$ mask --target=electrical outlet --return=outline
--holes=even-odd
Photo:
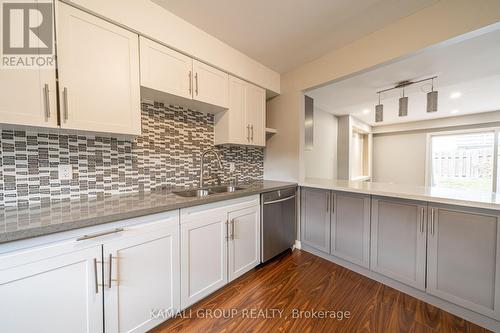
[[[230,172],[234,172],[235,170],[235,164],[234,162],[230,162],[229,165],[229,170]]]
[[[59,180],[71,180],[72,178],[73,173],[72,170],[72,166],[70,165],[60,165],[59,164],[58,169]]]

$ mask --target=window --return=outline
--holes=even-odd
[[[486,191],[496,191],[498,181],[496,168],[498,164],[498,134],[497,130],[482,130],[484,131],[466,132],[457,132],[442,134],[437,133],[430,135],[429,145],[428,182],[430,186],[448,188],[455,188]]]

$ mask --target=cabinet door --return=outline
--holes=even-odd
[[[78,332],[103,332],[102,291],[102,268],[100,263],[102,255],[101,245],[54,256],[53,248],[47,251],[52,253],[44,259],[37,258],[29,263],[0,270],[0,332],[49,332],[53,333]],[[28,252],[20,255],[24,258],[13,258],[12,260],[26,260],[26,256],[33,255]]]
[[[57,112],[55,80],[55,69],[0,69],[0,93],[2,97],[0,99],[0,123],[32,126],[53,127],[57,127]]]
[[[247,83],[244,81],[229,75],[229,109],[226,111],[215,113],[215,144],[238,144],[245,145],[250,143],[250,138],[246,123],[246,95]]]
[[[229,264],[229,281],[233,280],[252,269],[260,263],[260,206],[253,207],[228,213],[229,229],[229,250],[228,254]]]
[[[469,309],[500,320],[500,266],[499,262],[500,246],[499,217],[497,213],[475,209],[463,209],[451,206],[447,207],[429,206],[428,251],[427,292]]]
[[[227,215],[223,212],[219,214],[215,213],[200,214],[188,221],[182,221],[181,226],[181,305],[183,309],[200,300],[223,286],[227,283],[227,234],[228,230]]]
[[[58,2],[58,57],[62,127],[65,128],[101,132],[138,135],[141,131],[141,125],[138,36],[136,34],[68,5]]]
[[[339,192],[335,192],[333,197],[332,212],[331,235],[331,254],[354,263],[369,268],[370,227],[370,196],[361,194]]]
[[[141,85],[148,88],[182,97],[191,99],[192,95],[192,60],[191,58],[162,45],[143,37],[140,37],[140,51]]]
[[[128,228],[116,240],[105,242],[103,246],[104,262],[104,278],[106,326],[106,332],[145,332],[162,322],[151,315],[152,311],[161,310],[165,315],[162,320],[180,310],[179,222],[177,214],[166,220]]]
[[[330,217],[331,195],[331,191],[311,188],[302,188],[301,193],[301,242],[316,249],[329,253],[330,251]]]
[[[246,105],[246,117],[249,128],[250,141],[252,145],[261,146],[265,146],[265,99],[265,90],[259,87],[255,86],[251,84],[247,84]]]
[[[195,60],[193,60],[194,86],[194,90],[193,99],[199,101],[218,106],[224,108],[228,108],[228,74],[221,71],[210,66]]]
[[[372,199],[371,240],[371,269],[389,277],[419,289],[425,290],[426,242],[426,204],[420,202],[381,198]]]

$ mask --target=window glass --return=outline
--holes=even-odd
[[[447,188],[456,188],[492,191],[493,186],[493,172],[494,132],[480,132],[449,135],[440,135],[432,136],[431,141],[431,172],[432,186]]]

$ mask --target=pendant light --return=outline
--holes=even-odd
[[[382,122],[383,120],[383,106],[380,102],[380,91],[378,94],[378,105],[376,105],[375,110],[375,122]]]
[[[399,100],[399,117],[403,117],[408,115],[408,97],[405,97],[404,92],[404,86],[402,89],[402,96]]]
[[[433,77],[431,87],[431,92],[427,93],[427,111],[428,113],[432,112],[436,112],[438,107],[438,91],[434,91],[433,86],[433,82],[434,78]]]

